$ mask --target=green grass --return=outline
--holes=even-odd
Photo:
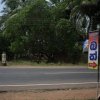
[[[32,61],[22,60],[11,60],[13,61],[8,61],[7,64],[7,66],[20,66],[18,65],[23,66],[34,66],[45,67],[49,66],[48,67],[50,66],[55,67],[60,67],[58,66],[63,67],[63,66],[66,67],[71,66],[69,67],[73,66],[71,67],[77,67],[78,65],[78,67],[82,66],[86,67],[88,65],[86,64],[81,63],[77,64],[65,63],[44,63],[46,62],[37,63]]]

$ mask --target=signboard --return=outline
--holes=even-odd
[[[88,67],[92,69],[98,69],[98,55],[99,41],[99,32],[90,32],[89,35],[89,46],[88,59]]]

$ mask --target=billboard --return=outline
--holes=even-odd
[[[97,32],[89,32],[89,47],[88,51],[89,49],[88,54],[88,67],[92,69],[98,69],[98,54],[99,50],[98,52],[99,48],[99,32],[95,31]]]

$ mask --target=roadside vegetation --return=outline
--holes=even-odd
[[[70,63],[74,64],[83,63],[87,63],[87,54],[82,53],[82,44],[84,40],[88,37],[88,31],[90,27],[90,23],[91,21],[89,15],[86,11],[81,11],[83,10],[81,7],[82,3],[85,2],[85,4],[96,4],[99,8],[100,0],[97,2],[94,0],[52,0],[48,1],[44,0],[2,0],[2,3],[5,3],[5,6],[3,10],[3,14],[0,18],[0,54],[1,56],[2,52],[6,52],[8,61],[17,60],[23,60],[35,63],[61,63],[59,64],[66,63]],[[100,11],[97,13],[100,14]],[[1,61],[1,57],[0,55],[0,59]]]
[[[73,67],[74,64],[74,67],[80,67],[84,66],[84,67],[88,65],[85,63],[71,64],[73,63],[58,63],[60,62],[56,63],[52,63],[54,62],[50,63],[42,62],[38,63],[33,61],[27,60],[10,60],[12,61],[7,61],[7,66],[14,66],[18,67],[16,66],[20,67],[24,66],[23,67],[27,66],[32,67],[51,67],[49,66],[54,67],[70,67],[68,66],[72,67],[71,66]]]

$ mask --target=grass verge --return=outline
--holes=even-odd
[[[14,61],[9,61],[7,62],[7,66],[29,66],[33,67],[31,66],[35,67],[33,66],[39,67],[37,66],[42,67],[70,67],[68,66],[73,67],[85,67],[88,65],[86,64],[81,63],[77,64],[65,63],[59,63],[61,62],[55,63],[47,63],[43,62],[37,63],[32,61],[22,60],[12,60]]]

